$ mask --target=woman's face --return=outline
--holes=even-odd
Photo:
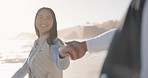
[[[44,35],[48,33],[49,33],[49,32],[53,25],[53,19],[50,11],[49,11],[45,9],[41,9],[43,10],[40,10],[36,18],[36,27],[39,31],[40,36]]]

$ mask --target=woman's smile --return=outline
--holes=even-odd
[[[48,34],[48,33],[52,27],[53,25],[53,21],[51,12],[45,9],[42,9],[38,14],[36,20],[36,26],[39,31],[40,36],[41,35]]]
[[[42,28],[46,28],[48,26],[44,24],[41,24],[40,27]]]

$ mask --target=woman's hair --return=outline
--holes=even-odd
[[[56,17],[54,12],[51,8],[43,7],[39,9],[36,14],[35,18],[35,22],[34,25],[35,23],[35,28],[36,34],[39,38],[40,36],[39,31],[36,26],[36,19],[38,14],[42,9],[46,9],[46,10],[50,11],[53,19],[53,25],[49,32],[49,36],[47,40],[47,41],[49,45],[53,44],[53,41],[56,37],[57,39],[57,24]]]

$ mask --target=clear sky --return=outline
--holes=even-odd
[[[34,33],[34,18],[36,13],[39,8],[44,7],[48,7],[52,8],[55,12],[57,18],[58,26],[58,30],[61,29],[78,25],[82,25],[86,23],[86,22],[95,23],[101,23],[105,21],[112,20],[116,20],[116,19],[120,20],[123,16],[124,15],[131,0],[0,0],[0,37],[11,36],[13,35],[11,34],[17,34],[21,32],[30,32]]]

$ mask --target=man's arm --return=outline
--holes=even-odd
[[[84,56],[87,51],[92,52],[97,52],[105,50],[107,50],[107,49],[110,44],[110,42],[111,42],[115,32],[116,32],[116,29],[111,29],[113,30],[110,30],[100,35],[95,38],[90,39],[86,41],[81,42],[77,41],[72,41],[65,44],[70,45],[75,49],[76,52],[73,51],[71,54],[74,55],[78,55],[73,59],[71,60],[75,60],[78,59]]]
[[[94,38],[87,40],[86,43],[88,52],[93,53],[94,52],[98,52],[107,50],[110,44],[115,33],[117,29],[112,29],[108,31],[104,33],[103,33],[100,35]]]

